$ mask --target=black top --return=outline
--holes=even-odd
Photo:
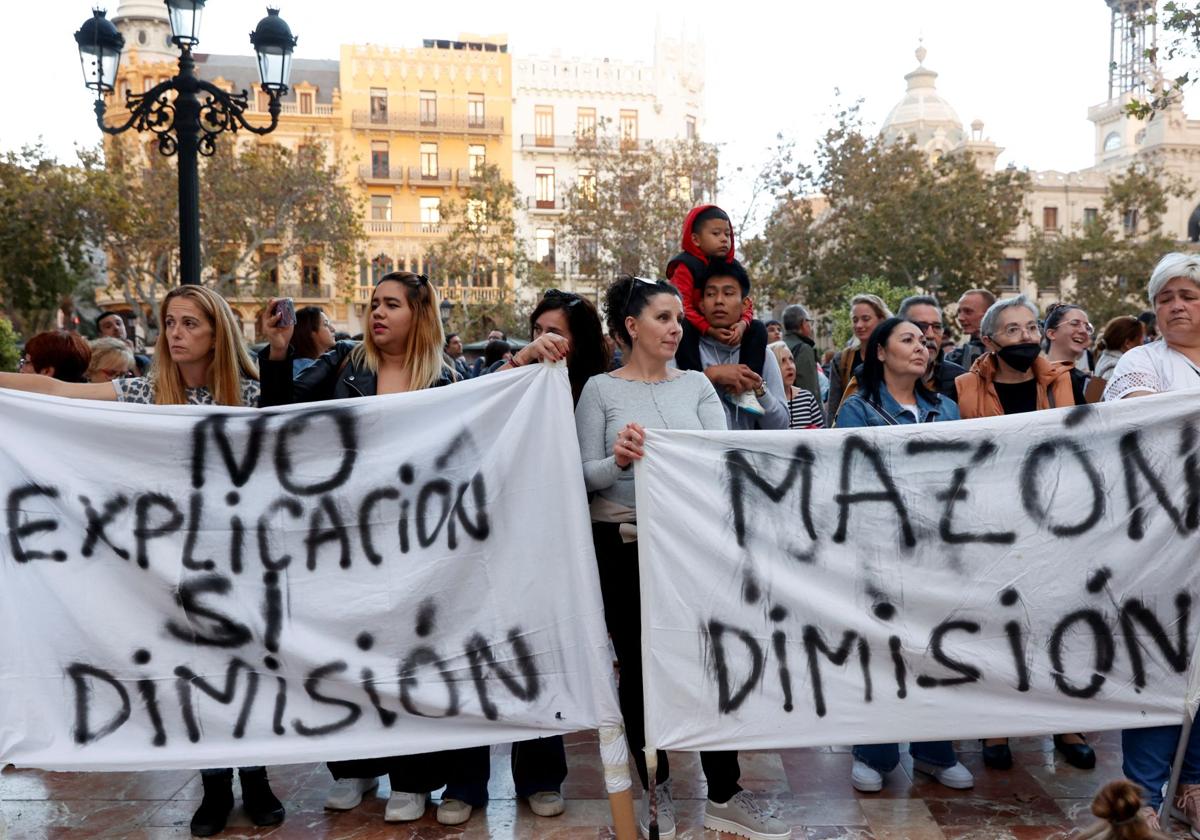
[[[1003,383],[992,381],[1005,415],[1015,414],[1035,411],[1037,407],[1037,378],[1032,378],[1027,381],[1018,383]]]
[[[1076,405],[1083,405],[1087,402],[1085,394],[1086,387],[1088,382],[1091,377],[1077,369],[1073,368],[1070,371],[1072,390]]]
[[[270,345],[261,350],[258,357],[261,389],[259,400],[259,407],[377,395],[376,375],[365,367],[359,368],[348,357],[357,344],[351,341],[338,341],[334,347],[316,360],[293,379],[292,372],[293,349],[289,347],[287,360],[270,360]],[[444,365],[440,377],[433,387],[452,384],[455,375]]]

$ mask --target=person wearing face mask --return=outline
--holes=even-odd
[[[969,371],[957,378],[958,404],[962,419],[989,417],[1076,405],[1070,363],[1052,362],[1041,355],[1039,313],[1035,304],[1024,295],[993,303],[983,316],[980,327],[981,338],[988,351],[974,363]],[[1054,735],[1055,747],[1071,765],[1083,769],[1095,767],[1095,753],[1081,734]],[[1012,765],[1012,755],[1006,738],[985,739],[982,752],[985,765],[993,769],[1009,769]]]

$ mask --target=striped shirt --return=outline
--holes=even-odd
[[[787,403],[790,421],[789,429],[808,429],[825,428],[825,423],[823,411],[812,393],[802,388],[795,388],[793,397]]]

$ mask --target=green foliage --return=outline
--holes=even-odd
[[[1151,47],[1146,49],[1146,56],[1157,65],[1161,58],[1169,62],[1177,59],[1194,60],[1200,52],[1200,2],[1187,3],[1169,0],[1162,7],[1161,15],[1153,11],[1137,22],[1148,25],[1157,24],[1166,38],[1166,47],[1160,56],[1159,48]],[[1131,99],[1126,105],[1126,112],[1131,116],[1142,119],[1151,118],[1155,112],[1161,111],[1181,102],[1183,90],[1193,81],[1193,71],[1187,71],[1171,79],[1159,78],[1151,90],[1149,100]]]
[[[11,322],[4,318],[0,317],[0,371],[9,372],[16,371],[20,355],[18,348],[18,336]]]
[[[261,288],[262,277],[308,253],[317,254],[332,272],[334,293],[348,294],[354,284],[358,250],[363,237],[361,204],[342,182],[341,165],[319,141],[305,142],[295,151],[274,143],[254,142],[238,151],[231,141],[218,143],[216,155],[201,160],[201,264],[207,280],[223,291],[265,295],[272,290]],[[109,143],[104,157],[94,152],[90,210],[97,220],[99,243],[109,255],[109,279],[134,311],[153,319],[158,299],[176,283],[178,268],[178,195],[176,162],[140,145],[135,137],[124,136]]]
[[[914,288],[894,285],[887,279],[880,277],[861,277],[851,281],[844,286],[832,306],[828,318],[831,328],[835,348],[842,348],[853,336],[851,323],[850,300],[855,296],[861,294],[872,294],[882,298],[890,311],[895,312],[904,298],[921,292]]]
[[[1071,301],[1084,307],[1093,323],[1102,324],[1114,316],[1129,314],[1145,308],[1147,283],[1154,266],[1163,254],[1178,247],[1177,243],[1161,229],[1169,197],[1187,198],[1192,192],[1183,180],[1157,167],[1133,163],[1125,171],[1111,177],[1102,211],[1093,223],[1081,226],[1063,236],[1038,235],[1031,243],[1028,260],[1032,277],[1040,289],[1062,289],[1064,279],[1075,278]]]
[[[715,193],[718,164],[717,148],[694,140],[664,141],[624,141],[612,135],[609,121],[600,121],[595,138],[583,138],[576,149],[579,171],[592,173],[567,187],[565,213],[560,217],[557,261],[571,264],[572,269],[589,279],[597,292],[607,286],[615,275],[623,273],[662,276],[671,257],[679,252],[682,224],[689,210]]]
[[[910,144],[892,144],[863,128],[857,104],[837,114],[836,123],[819,141],[813,166],[792,161],[775,169],[773,189],[778,201],[760,238],[746,249],[755,262],[756,276],[765,275],[784,296],[801,299],[822,310],[835,306],[850,281],[865,276],[881,278],[893,286],[916,289],[953,299],[969,288],[994,286],[999,282],[1002,250],[1020,221],[1029,184],[1028,174],[1014,170],[992,173],[981,171],[968,155],[946,156],[934,162]]]
[[[46,321],[60,304],[91,271],[87,246],[94,232],[88,212],[88,174],[85,167],[64,165],[46,156],[41,146],[27,146],[16,152],[8,152],[0,156],[0,304],[25,329]]]

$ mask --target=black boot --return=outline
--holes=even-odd
[[[226,769],[216,773],[202,773],[204,792],[201,804],[191,819],[190,828],[192,835],[200,837],[207,837],[217,834],[224,829],[233,806],[232,783],[232,769]]]
[[[281,824],[285,817],[285,808],[272,791],[264,768],[252,769],[241,768],[239,772],[241,783],[244,810],[254,824],[261,827]]]

